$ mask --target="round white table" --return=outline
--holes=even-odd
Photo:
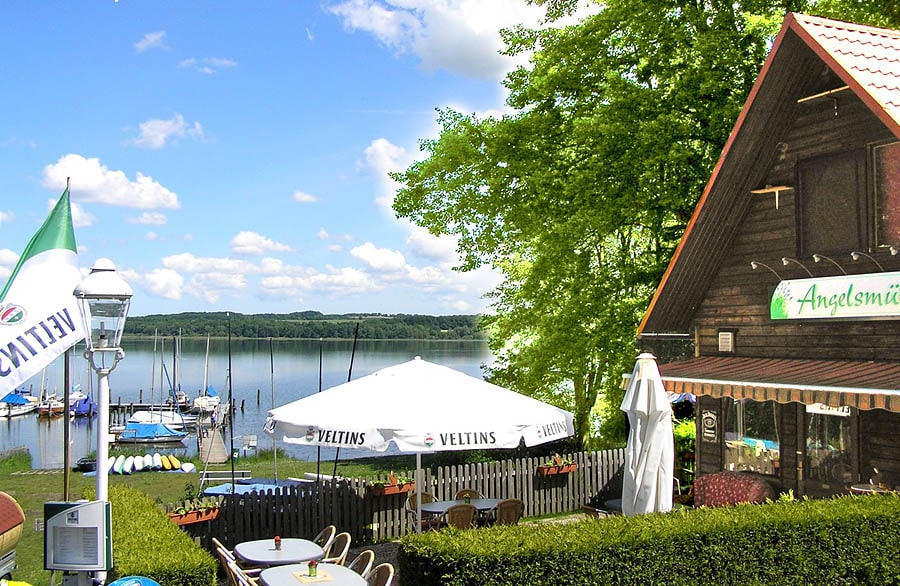
[[[422,503],[421,507],[422,513],[433,515],[444,515],[450,507],[460,504],[465,504],[465,500],[442,501],[437,501],[426,503]],[[495,509],[499,503],[501,499],[490,499],[482,498],[480,499],[471,499],[470,502],[480,512],[486,512]]]
[[[233,551],[236,557],[249,564],[259,566],[278,566],[322,559],[324,555],[324,551],[320,546],[309,540],[297,538],[283,538],[280,551],[275,549],[274,538],[243,542],[236,544]]]
[[[304,584],[322,584],[326,586],[366,586],[366,580],[354,571],[344,566],[327,563],[321,563],[317,564],[318,574],[317,578],[308,577],[308,567],[306,563],[300,563],[273,567],[263,570],[259,575],[260,584],[264,586],[300,586]]]

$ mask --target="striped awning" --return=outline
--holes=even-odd
[[[900,363],[889,362],[751,358],[731,357],[702,357],[689,360],[660,365],[660,372],[667,391],[681,393],[763,401],[771,400],[781,403],[797,402],[805,404],[822,403],[832,407],[847,406],[865,410],[880,409],[900,412]]]

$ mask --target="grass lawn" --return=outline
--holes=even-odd
[[[0,461],[0,489],[15,498],[25,513],[26,521],[22,537],[16,547],[19,568],[14,574],[14,579],[36,585],[49,583],[49,572],[44,570],[44,533],[35,529],[35,521],[43,518],[44,502],[64,500],[64,475],[62,470],[30,470],[30,454],[19,453]],[[128,485],[149,495],[161,506],[195,496],[199,480],[198,473],[143,472],[127,476],[109,475],[109,486]],[[341,476],[366,478],[387,474],[390,470],[403,471],[415,468],[415,456],[397,456],[339,461],[337,474]],[[271,450],[261,450],[258,455],[239,459],[235,464],[236,469],[252,471],[254,477],[273,478],[273,455]],[[316,471],[316,462],[305,462],[278,455],[278,477],[285,478]],[[73,501],[83,498],[85,489],[94,489],[96,479],[73,471],[70,475],[70,491],[68,500]],[[322,461],[321,474],[331,474],[334,461]],[[147,450],[120,450],[112,449],[110,455],[143,453]],[[231,471],[231,464],[210,466],[209,470]],[[203,468],[202,461],[192,460],[199,470]]]

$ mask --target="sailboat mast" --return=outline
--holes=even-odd
[[[275,397],[274,374],[274,361],[273,338],[269,336],[270,364],[270,369],[271,377],[270,375],[271,387],[271,404],[273,410],[275,407]],[[277,486],[278,475],[277,472],[277,439],[275,435],[272,436],[273,442],[273,451],[274,479]]]

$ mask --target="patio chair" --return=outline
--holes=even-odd
[[[336,533],[336,527],[333,525],[328,525],[321,530],[312,541],[321,547],[327,557]]]
[[[343,532],[336,535],[332,543],[329,551],[321,561],[327,563],[331,563],[340,565],[344,565],[350,547],[351,535],[347,532]]]
[[[497,525],[517,525],[524,513],[524,503],[518,499],[503,499],[497,506],[494,512],[494,523]]]
[[[477,514],[477,509],[474,505],[462,503],[454,505],[447,509],[445,516],[445,520],[448,526],[460,529],[467,529],[473,527]]]
[[[416,492],[410,492],[406,501],[405,508],[409,526],[415,529],[417,514]],[[431,515],[423,513],[421,525],[421,531],[440,528],[442,524],[440,516]],[[435,502],[435,498],[432,493],[421,492],[421,500],[422,504]]]
[[[367,579],[367,586],[389,586],[392,582],[394,574],[394,569],[391,563],[381,563],[372,570]]]
[[[216,554],[226,573],[228,580],[229,586],[239,586],[236,578],[229,569],[229,563],[233,563],[236,566],[240,567],[239,563],[231,550],[227,549],[216,537],[212,537],[211,540]],[[241,568],[242,572],[249,577],[256,577],[261,570],[260,568]]]
[[[375,555],[374,550],[368,549],[359,553],[347,566],[348,568],[353,570],[365,579],[366,579],[371,572],[374,563]]]
[[[472,499],[479,499],[483,498],[480,492],[474,489],[468,488],[464,488],[457,491],[454,500],[463,500],[467,496]]]
[[[236,586],[258,586],[259,584],[258,579],[249,575],[237,565],[237,563],[233,561],[229,561],[226,566],[229,573],[229,580],[233,579]]]

